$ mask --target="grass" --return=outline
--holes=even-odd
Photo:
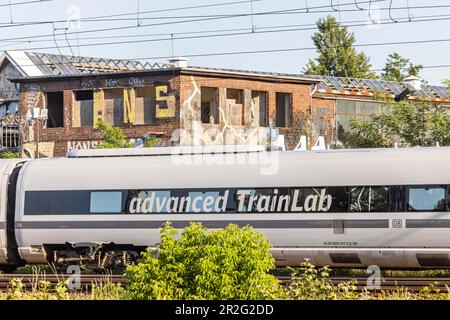
[[[392,290],[384,290],[373,292],[366,289],[361,292],[357,290],[352,281],[334,285],[329,278],[333,276],[360,277],[367,277],[365,270],[359,269],[342,269],[330,270],[326,268],[317,268],[310,264],[306,264],[301,268],[290,269],[286,268],[278,268],[273,273],[277,275],[294,275],[286,289],[288,299],[298,300],[313,299],[348,300],[450,300],[450,289],[440,290],[437,282],[425,287],[419,292],[414,292],[404,287],[399,286]],[[17,274],[29,273],[33,274],[32,280],[28,284],[18,277],[11,280],[7,290],[0,293],[0,300],[125,300],[129,299],[125,285],[113,283],[110,276],[106,275],[100,278],[91,284],[90,291],[85,287],[77,291],[69,291],[67,283],[61,280],[55,285],[46,280],[46,275],[54,273],[53,269],[45,264],[38,266],[26,266],[16,270]],[[428,277],[433,278],[446,277],[450,276],[450,270],[423,270],[417,271],[383,270],[383,277]],[[25,285],[30,288],[26,291]]]

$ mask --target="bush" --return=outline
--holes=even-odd
[[[141,256],[136,265],[128,267],[125,273],[128,293],[132,299],[218,299],[222,300],[235,299],[279,299],[284,297],[284,293],[277,279],[268,273],[274,266],[274,260],[269,251],[270,245],[263,235],[249,227],[240,228],[235,225],[230,225],[224,229],[208,232],[206,228],[197,223],[190,224],[181,234],[168,223],[161,229],[161,241],[158,245],[156,250],[149,248]]]
[[[18,158],[20,157],[19,153],[16,153],[8,151],[3,153],[2,153],[0,157],[0,158],[5,159],[13,159]]]
[[[356,291],[355,281],[342,282],[337,285],[333,284],[329,277],[329,273],[330,269],[326,266],[322,268],[317,268],[306,259],[301,265],[301,268],[291,274],[291,278],[288,289],[288,294],[291,299],[298,300],[326,300],[349,299],[355,299],[359,296]]]
[[[95,123],[95,128],[102,132],[103,138],[101,142],[97,147],[98,149],[121,148],[130,148],[134,146],[128,142],[122,129],[117,127],[113,127],[107,124],[100,120],[97,120],[96,125]]]

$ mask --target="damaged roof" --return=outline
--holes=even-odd
[[[143,63],[139,61],[116,59],[99,58],[75,56],[41,53],[21,51],[5,51],[3,59],[6,57],[19,71],[23,77],[43,77],[64,76],[87,75],[92,74],[107,73],[126,72],[152,70],[156,69],[158,70],[171,68],[172,66],[168,64],[157,64]]]
[[[157,71],[177,69],[176,65],[161,63],[145,63],[135,60],[112,59],[74,56],[32,52],[20,51],[5,51],[1,59],[0,64],[6,58],[13,63],[21,74],[21,79],[40,78],[53,78],[103,74],[108,73],[125,73]],[[362,96],[372,96],[377,93],[392,95],[397,95],[406,88],[402,83],[372,79],[365,79],[282,73],[265,72],[231,69],[188,66],[182,69],[188,72],[201,72],[217,74],[224,76],[229,75],[236,75],[258,77],[269,79],[282,79],[303,81],[318,85],[316,92],[320,94]],[[434,99],[434,101],[449,101],[450,95],[446,87],[424,84],[421,91],[416,95]]]
[[[366,79],[352,78],[336,77],[312,75],[304,75],[302,76],[321,80],[317,87],[319,93],[332,94],[338,94],[362,96],[371,96],[376,93],[379,93],[391,95],[396,95],[402,92],[406,88],[402,83],[373,79]],[[434,86],[426,83],[422,85],[422,89],[418,94],[418,96],[423,96],[428,98],[441,99],[445,100],[450,98],[450,94],[446,87],[442,86]]]

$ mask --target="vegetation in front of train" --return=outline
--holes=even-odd
[[[209,231],[199,223],[193,223],[184,230],[181,234],[168,223],[161,229],[161,241],[158,245],[157,250],[149,249],[144,253],[136,265],[128,267],[125,273],[128,293],[132,299],[174,299],[178,300],[193,299],[218,299],[222,300],[235,299],[283,299],[287,297],[285,292],[277,279],[268,272],[275,268],[274,260],[269,251],[270,245],[266,238],[251,227],[240,228],[232,224],[223,229]]]
[[[343,282],[336,285],[330,280],[330,270],[328,267],[316,268],[309,260],[305,260],[299,269],[292,269],[291,278],[287,287],[287,294],[290,299],[299,300],[335,300],[356,299],[358,298],[358,294],[355,280]]]
[[[161,230],[161,240],[156,249],[147,249],[135,265],[129,266],[125,272],[126,283],[120,284],[114,283],[110,274],[101,276],[87,288],[85,284],[77,290],[70,291],[67,283],[52,267],[31,267],[33,276],[31,283],[24,282],[20,274],[11,280],[7,291],[0,293],[0,299],[19,300],[63,300],[67,299],[92,300],[155,299],[225,299],[248,299],[325,300],[423,300],[450,299],[450,288],[443,289],[437,282],[431,283],[419,292],[414,292],[407,288],[396,285],[393,289],[372,291],[358,287],[365,284],[354,280],[337,283],[330,275],[344,274],[356,278],[366,277],[365,270],[332,270],[327,267],[315,267],[308,259],[298,268],[275,269],[274,260],[269,251],[271,245],[262,234],[250,227],[240,228],[233,224],[224,229],[209,231],[199,223],[193,223],[181,233],[167,223]],[[273,275],[276,273],[290,276],[288,281],[280,281]],[[49,283],[47,274],[57,275],[57,283]],[[23,267],[20,272],[29,274],[29,267]],[[391,271],[397,273],[390,276],[400,276],[398,271]]]
[[[45,273],[36,273],[32,281],[28,283],[19,277],[11,279],[7,291],[0,293],[0,300],[124,300],[129,298],[127,292],[122,285],[114,283],[107,277],[91,285],[88,291],[86,287],[81,290],[75,291],[69,290],[67,285],[68,281],[60,280],[57,284],[53,284],[45,279]]]

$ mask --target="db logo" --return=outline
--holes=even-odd
[[[403,223],[402,219],[393,219],[392,222],[392,228],[403,228]]]

